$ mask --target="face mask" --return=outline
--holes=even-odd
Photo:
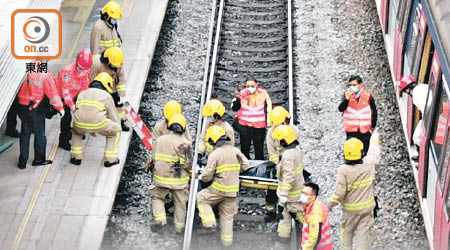
[[[247,89],[251,94],[255,93],[256,89],[256,87],[248,87]]]
[[[207,117],[207,122],[210,123],[214,123],[214,121],[212,117]]]
[[[358,87],[356,86],[350,86],[350,90],[355,93],[355,94],[359,92]]]
[[[109,21],[110,24],[114,26],[116,23],[117,25],[117,20],[112,18],[110,18]]]
[[[304,204],[308,203],[308,196],[306,194],[302,193],[300,196],[299,201],[300,203]]]

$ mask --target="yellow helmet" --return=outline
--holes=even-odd
[[[293,129],[288,125],[280,125],[274,129],[272,133],[272,137],[276,140],[280,140],[278,141],[284,140],[288,145],[295,141],[296,139]]]
[[[108,59],[108,60],[113,66],[117,68],[122,67],[124,60],[124,55],[122,50],[118,47],[113,47],[106,49],[104,52],[104,57]]]
[[[168,120],[174,115],[177,114],[181,114],[182,109],[180,104],[177,101],[171,100],[167,102],[166,103],[164,107],[163,112],[164,117]]]
[[[269,117],[270,123],[272,126],[276,126],[286,121],[286,118],[290,118],[290,114],[289,113],[284,107],[280,106],[277,106],[269,113]]]
[[[344,158],[347,160],[360,160],[362,157],[363,144],[362,141],[354,137],[349,139],[344,143]]]
[[[221,137],[226,135],[225,130],[221,127],[216,125],[212,125],[214,126],[211,126],[207,129],[205,141],[209,142],[210,138],[213,143],[217,143],[217,142]]]
[[[112,93],[112,90],[114,82],[112,78],[109,74],[105,72],[101,72],[93,79],[96,81],[97,81],[101,82],[104,88],[110,93]]]
[[[103,14],[107,13],[109,17],[113,18],[114,19],[121,19],[122,15],[122,10],[120,6],[117,2],[113,1],[109,1],[102,9],[101,13]]]
[[[169,120],[168,125],[169,127],[174,124],[180,124],[183,129],[183,131],[186,127],[186,121],[185,117],[181,114],[173,114]]]
[[[219,115],[222,117],[223,116],[225,112],[225,108],[221,101],[220,101],[216,99],[213,99],[206,102],[207,103],[203,106],[203,110],[202,115],[205,116],[212,116],[217,113]]]

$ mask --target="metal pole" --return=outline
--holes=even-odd
[[[208,77],[211,48],[214,24],[217,6],[217,0],[213,0],[210,22],[210,28],[209,33],[207,53],[205,61],[205,66],[202,89],[202,93],[199,111],[199,116],[195,144],[194,160],[192,167],[191,181],[186,223],[183,246],[183,250],[189,250],[190,248],[192,236],[192,231],[196,201],[196,197],[198,186],[198,179],[196,179],[198,151],[198,143],[201,133],[205,128],[205,122],[202,126],[202,108],[206,100],[210,98],[212,86],[209,86],[207,91],[207,84],[212,85],[213,83],[214,77],[210,77],[208,82]],[[221,19],[223,11],[224,0],[220,0],[219,17],[216,30],[216,36],[215,41],[219,42],[218,36],[220,36],[221,24]],[[215,43],[212,61],[212,66],[215,66],[210,71],[210,75],[214,75],[217,56],[217,52],[218,44]]]
[[[292,9],[291,0],[288,0],[288,12],[287,10],[288,18],[288,77],[289,105],[289,112],[291,116],[290,124],[292,125],[293,123],[294,113],[293,86],[293,63],[292,42]]]

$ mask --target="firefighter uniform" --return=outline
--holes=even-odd
[[[120,47],[122,43],[122,40],[118,32],[116,23],[112,23],[108,20],[109,18],[117,20],[117,19],[121,19],[122,12],[119,4],[113,1],[109,1],[102,9],[101,14],[101,18],[95,22],[91,32],[90,43],[90,49],[94,57],[98,57],[104,51],[108,48],[113,47]]]
[[[280,145],[279,141],[274,139],[271,135],[277,126],[276,126],[269,128],[266,138],[267,148],[269,157],[269,161],[275,164],[279,163],[279,156],[283,153],[285,149]],[[300,139],[300,131],[297,127],[293,125],[289,125],[293,130],[297,141],[301,140]]]
[[[44,95],[48,98],[49,104],[61,114],[64,114],[63,104],[58,94],[52,74],[50,73],[28,73],[25,80],[22,84],[18,93],[18,101],[20,106],[19,111],[19,117],[22,121],[21,125],[20,142],[20,153],[18,167],[22,169],[26,168],[26,163],[29,156],[29,146],[31,133],[34,132],[35,136],[34,148],[35,150],[35,156],[32,165],[42,165],[43,162],[51,163],[50,161],[46,161],[46,146],[47,142],[45,132],[45,120],[48,107],[46,107],[48,104],[44,103]]]
[[[185,225],[186,211],[186,204],[188,200],[188,191],[187,189],[190,177],[189,173],[192,163],[192,149],[191,142],[186,139],[182,134],[171,131],[171,133],[161,136],[155,141],[153,153],[154,165],[153,182],[150,188],[150,194],[152,201],[152,211],[155,224],[162,226],[167,225],[167,220],[164,202],[166,196],[169,192],[173,195],[175,210],[175,215],[174,222],[176,232],[182,232]],[[175,114],[169,122],[169,126],[173,125],[182,125],[184,130],[186,123],[184,117],[180,114]],[[178,123],[178,120],[184,120]]]
[[[204,182],[212,181],[211,185],[205,189],[201,190],[197,195],[197,205],[203,226],[207,228],[216,227],[216,219],[211,206],[218,205],[220,221],[221,241],[224,246],[231,246],[233,239],[233,220],[238,211],[238,205],[237,194],[239,190],[239,172],[248,170],[248,159],[236,148],[225,143],[220,146],[216,146],[209,156],[207,165],[201,175],[200,180]],[[206,137],[211,138],[209,134],[214,132],[214,130],[218,131],[213,139],[216,143],[220,137],[226,138],[225,132],[220,126],[212,126],[208,129]]]
[[[326,205],[318,199],[315,199],[314,202],[306,207],[303,222],[302,236],[301,247],[302,250],[333,250],[333,245],[332,239],[331,226],[328,216],[328,209]]]
[[[158,121],[155,125],[152,132],[152,137],[153,141],[156,141],[160,136],[165,135],[170,133],[170,131],[168,128],[168,124],[166,120],[165,119],[161,119],[163,120]],[[190,142],[192,142],[192,139],[191,134],[190,134],[188,125],[186,123],[186,128],[184,133],[183,134],[184,137]]]
[[[234,148],[235,142],[234,131],[232,127],[229,123],[224,120],[220,119],[218,119],[212,123],[208,124],[206,129],[210,128],[211,126],[216,125],[222,127],[229,139],[231,140],[226,142],[227,144],[233,146]],[[209,155],[213,150],[214,147],[208,143],[205,139],[206,135],[206,130],[200,135],[199,147],[198,149],[199,153],[204,153],[205,155]]]
[[[276,140],[280,141],[281,144],[285,143],[285,150],[282,154],[280,162],[276,165],[277,177],[279,181],[277,191],[277,195],[281,203],[282,197],[285,201],[283,213],[283,218],[278,225],[278,235],[282,238],[287,238],[290,236],[291,228],[291,214],[295,214],[297,220],[301,220],[303,210],[299,202],[298,203],[303,186],[303,171],[302,152],[298,146],[298,142],[295,137],[293,129],[288,125],[280,125],[272,132],[272,137]]]
[[[355,138],[346,141],[344,145],[344,156],[347,161],[354,161],[343,165],[339,168],[334,192],[330,199],[330,209],[339,203],[343,205],[343,213],[341,219],[341,249],[348,250],[352,249],[353,236],[357,236],[356,245],[357,249],[370,249],[370,231],[374,224],[374,215],[373,211],[375,206],[374,190],[375,170],[375,166],[380,160],[380,153],[378,132],[374,132],[371,137],[369,150],[366,156],[361,160],[361,152],[363,145],[361,141]]]
[[[65,115],[61,119],[59,143],[60,147],[70,150],[70,146],[69,141],[71,137],[71,128],[70,128],[72,117],[70,112],[75,110],[75,101],[78,94],[82,91],[88,88],[90,83],[90,74],[89,69],[92,62],[92,57],[89,51],[83,51],[79,53],[77,61],[69,64],[63,67],[55,77],[56,87],[57,85],[58,92],[63,100],[65,105]],[[82,61],[81,60],[83,56],[87,56],[87,67],[83,69],[78,61]],[[80,73],[77,68],[77,64],[81,69]]]
[[[87,133],[97,133],[106,137],[106,147],[104,153],[104,157],[105,167],[109,167],[113,163],[117,164],[118,160],[117,156],[118,152],[118,146],[121,130],[119,117],[114,105],[111,95],[106,90],[94,87],[94,82],[99,81],[108,81],[103,79],[99,76],[103,76],[106,78],[107,73],[102,73],[97,76],[89,88],[79,93],[76,104],[76,109],[73,116],[73,132],[72,137],[71,160],[72,163],[78,161],[77,165],[81,164],[82,154],[83,154],[82,141],[82,137]],[[108,76],[111,81],[112,84],[112,79]]]
[[[115,70],[111,69],[108,65],[105,64],[100,61],[100,57],[95,57],[94,56],[90,74],[92,78],[99,74],[99,73],[104,72],[108,73],[114,80],[114,84],[112,90],[112,95],[117,99],[117,97],[124,97],[126,93],[126,81],[125,77],[123,73],[123,67],[120,67]],[[118,104],[118,100],[114,100],[119,116],[121,120],[125,120],[125,109],[120,105],[116,105]]]

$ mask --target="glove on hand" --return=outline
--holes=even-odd
[[[286,202],[287,204],[288,198],[289,197],[284,196],[280,196],[278,197],[279,199],[279,204],[283,206]]]

